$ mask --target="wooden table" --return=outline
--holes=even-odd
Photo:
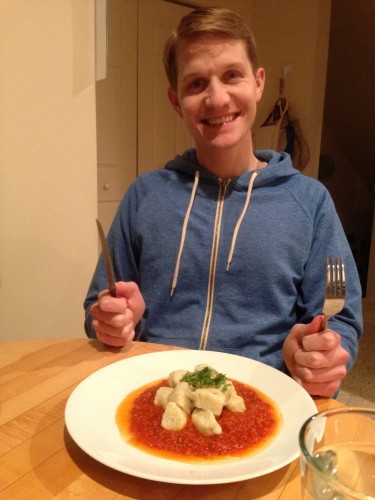
[[[73,441],[65,428],[64,417],[65,404],[73,389],[86,377],[95,371],[115,361],[144,353],[175,349],[167,346],[137,342],[124,349],[106,348],[96,341],[85,339],[56,339],[13,342],[0,344],[0,499],[30,499],[73,498],[99,500],[119,498],[157,500],[198,498],[203,499],[280,499],[291,500],[300,498],[299,460],[279,470],[259,478],[229,484],[192,486],[154,482],[130,476],[107,467],[88,456]],[[331,399],[315,399],[319,410],[343,405]]]

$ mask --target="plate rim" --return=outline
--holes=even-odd
[[[72,408],[75,404],[75,400],[81,391],[85,391],[86,386],[94,382],[97,378],[112,372],[125,366],[124,371],[128,364],[140,364],[145,357],[151,357],[155,360],[166,357],[189,357],[193,360],[194,356],[220,357],[225,357],[228,361],[240,358],[241,362],[273,374],[282,380],[287,380],[289,385],[295,388],[299,396],[303,395],[310,406],[309,413],[304,420],[318,411],[316,405],[310,395],[295,381],[289,376],[281,371],[262,362],[232,353],[226,353],[218,351],[183,349],[179,350],[169,350],[143,353],[114,361],[96,370],[84,378],[73,390],[69,396],[65,406],[64,416],[66,428],[74,442],[79,447],[89,456],[100,463],[120,472],[144,479],[167,483],[193,485],[204,485],[228,483],[242,481],[262,476],[268,474],[286,466],[299,457],[298,449],[283,460],[264,469],[259,471],[231,477],[169,477],[166,471],[164,476],[157,473],[154,474],[126,466],[120,466],[111,460],[99,455],[78,436],[75,430],[75,426],[72,420]],[[233,463],[241,463],[259,455],[263,450],[270,447],[277,440],[277,436],[268,446],[251,456],[227,461],[205,464],[181,462],[154,456],[131,446],[124,441],[124,456],[126,456],[126,447],[144,454],[159,461],[164,461],[166,470],[172,464],[183,464],[187,467],[191,466],[198,469],[205,468],[215,469]],[[259,390],[279,406],[280,412],[285,419],[279,402],[275,402],[274,397],[266,393],[263,389],[258,387],[256,382],[243,381],[236,377],[229,374],[229,378],[234,378]],[[125,389],[119,400],[120,402],[135,388]],[[164,375],[156,375],[148,381],[156,380]],[[139,384],[134,387],[136,388],[149,383],[145,381]],[[214,363],[211,361],[207,360],[208,365]],[[192,361],[197,364],[202,361]],[[298,430],[295,437],[297,442]],[[113,424],[115,425],[113,414]]]

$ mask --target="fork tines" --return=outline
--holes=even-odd
[[[330,296],[334,296],[339,297],[345,296],[345,270],[343,260],[341,257],[337,258],[331,257],[327,259],[326,265],[327,279],[327,292]]]

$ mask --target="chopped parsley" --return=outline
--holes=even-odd
[[[181,382],[187,382],[196,389],[201,388],[218,388],[224,392],[227,390],[228,382],[226,375],[218,372],[212,368],[206,367],[201,370],[197,372],[187,372],[181,380]]]

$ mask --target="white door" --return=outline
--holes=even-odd
[[[182,120],[173,109],[167,98],[168,81],[163,68],[162,58],[164,43],[183,15],[192,10],[186,7],[161,0],[139,0],[138,25],[138,174],[162,167],[177,154],[192,146],[192,140],[186,129]]]
[[[102,223],[105,232],[107,232],[124,193],[136,176],[137,148],[137,123],[136,119],[137,107],[137,0],[107,0],[107,78],[96,83],[97,133],[98,181],[98,216]]]
[[[163,166],[166,162],[192,145],[192,140],[186,131],[182,121],[171,107],[167,97],[168,84],[162,62],[162,54],[165,41],[182,16],[191,9],[162,0],[108,0],[107,5],[108,44],[107,57],[107,78],[96,83],[98,179],[98,215],[107,233],[123,195],[139,173]]]

